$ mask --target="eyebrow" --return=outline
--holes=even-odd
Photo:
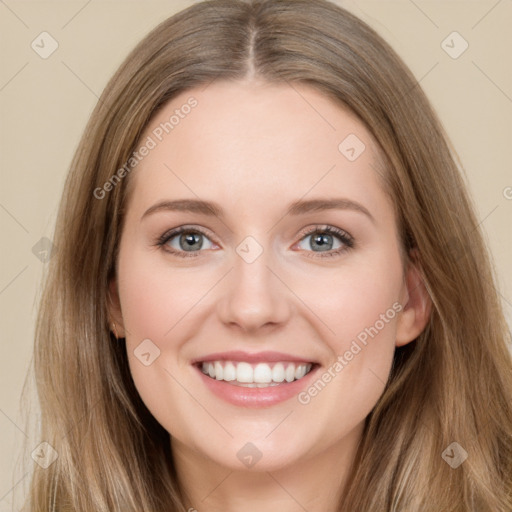
[[[314,212],[332,210],[352,210],[364,214],[374,223],[376,222],[369,210],[359,203],[345,198],[331,198],[325,199],[298,200],[290,204],[285,214],[295,216]],[[148,216],[157,212],[166,211],[176,211],[200,214],[213,217],[224,218],[224,212],[221,206],[216,203],[210,201],[191,199],[182,199],[178,200],[165,200],[157,203],[145,211],[141,218],[141,221]]]

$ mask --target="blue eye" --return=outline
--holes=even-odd
[[[207,238],[206,234],[200,230],[195,228],[194,229],[184,226],[182,226],[164,234],[158,241],[157,244],[166,250],[181,257],[195,257],[200,250],[204,249],[203,245],[204,238]],[[169,243],[176,237],[178,246],[177,248]]]
[[[169,252],[180,257],[194,257],[199,256],[204,247],[204,239],[208,240],[211,245],[205,249],[211,249],[213,244],[205,233],[201,229],[182,226],[165,233],[157,240],[156,245]],[[320,250],[306,251],[321,254],[307,257],[330,257],[339,255],[354,247],[354,239],[346,232],[338,228],[331,226],[317,226],[302,234],[301,243],[308,238],[312,238],[309,244],[310,249],[317,248]],[[342,242],[340,247],[333,249],[333,239],[338,239],[338,243]]]
[[[310,248],[314,247],[319,248],[319,251],[311,251],[314,253],[325,253],[318,256],[321,257],[329,257],[341,255],[341,254],[354,247],[354,239],[346,232],[338,228],[331,226],[317,226],[308,232],[307,231],[301,240],[301,242],[309,238],[311,239],[309,243]],[[341,246],[333,250],[333,239],[337,239],[341,242]],[[314,257],[319,257],[315,255]]]

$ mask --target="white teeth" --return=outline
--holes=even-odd
[[[306,365],[300,365],[296,368],[295,373],[295,379],[299,379],[305,376],[306,372]]]
[[[232,381],[236,380],[236,378],[237,374],[236,369],[232,362],[227,362],[224,367],[223,379],[226,381]]]
[[[285,380],[288,382],[292,382],[295,378],[295,367],[294,365],[290,365],[286,368],[285,373]]]
[[[259,363],[254,366],[247,362],[215,361],[203,362],[201,366],[203,373],[217,380],[222,380],[231,382],[235,385],[239,385],[247,387],[265,387],[277,385],[283,381],[290,382],[303,378],[312,368],[312,364],[297,364],[288,362],[268,363]]]
[[[218,380],[223,380],[223,368],[221,363],[219,362],[215,362],[214,366],[215,372],[215,378]]]
[[[254,371],[253,380],[257,383],[268,383],[272,381],[272,371],[268,365],[264,363],[260,363],[256,365]]]
[[[285,371],[284,366],[282,363],[278,363],[273,367],[272,372],[272,380],[275,382],[279,383],[284,381],[285,377]]]
[[[236,368],[237,376],[236,381],[243,383],[250,383],[254,382],[253,377],[254,374],[252,366],[249,363],[239,362]]]

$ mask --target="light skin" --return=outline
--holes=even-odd
[[[171,435],[172,450],[181,483],[193,507],[200,512],[279,510],[283,512],[334,512],[360,441],[364,421],[382,394],[391,368],[394,349],[415,339],[426,326],[431,303],[414,265],[403,266],[392,201],[384,191],[376,169],[381,167],[378,147],[362,123],[353,115],[308,85],[266,84],[254,81],[218,82],[184,92],[166,105],[151,122],[140,140],[144,140],[193,95],[199,104],[146,156],[129,177],[132,190],[122,234],[116,279],[109,284],[113,306],[110,313],[120,337],[126,337],[130,368],[137,390],[151,413]],[[367,327],[373,326],[397,302],[403,307],[364,347],[308,404],[300,404],[297,397],[263,408],[240,408],[212,394],[190,361],[208,354],[232,350],[285,352],[320,363],[320,377]],[[223,217],[161,209],[144,216],[145,211],[162,200],[186,199],[215,201],[224,211]],[[363,206],[371,216],[355,209],[312,211],[298,215],[285,214],[288,206],[296,200],[344,198]],[[202,229],[193,257],[179,257],[168,250],[191,254],[179,234],[158,247],[156,240],[171,229],[186,225],[195,234],[194,228]],[[354,134],[365,144],[365,150],[352,162],[338,148],[347,135]],[[147,338],[161,351],[159,357],[146,367],[133,352]],[[250,264],[237,253],[237,247],[250,235],[264,251]],[[250,441],[263,455],[253,467],[246,467],[236,455]],[[326,226],[338,227],[354,239],[350,248],[334,234],[321,231]],[[346,249],[331,258],[315,241],[315,227],[332,246],[330,253]]]

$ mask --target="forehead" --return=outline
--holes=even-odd
[[[244,205],[248,212],[258,210],[264,200],[267,208],[272,205],[279,206],[304,196],[347,195],[371,204],[384,200],[381,180],[382,164],[376,142],[358,118],[318,90],[303,84],[272,84],[260,82],[226,82],[222,81],[185,91],[164,106],[145,129],[139,143],[152,147],[130,175],[133,198],[136,203],[147,206],[156,200],[196,196],[229,205]]]

